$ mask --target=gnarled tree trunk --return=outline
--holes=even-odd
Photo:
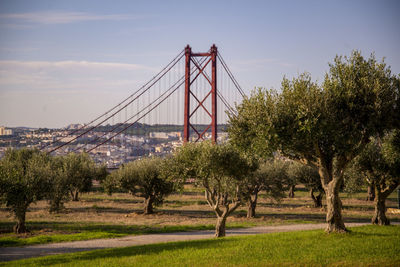
[[[294,198],[294,194],[295,188],[296,185],[291,185],[289,188],[288,197],[290,198]]]
[[[26,228],[25,222],[26,214],[26,209],[24,208],[21,209],[16,211],[15,215],[17,220],[17,222],[15,226],[13,228],[14,232],[18,234],[23,233],[24,233],[28,232]]]
[[[331,181],[325,188],[327,209],[327,214],[326,218],[327,224],[326,232],[330,233],[331,232],[347,232],[347,229],[345,227],[341,211],[342,209],[342,203],[339,196],[339,189],[338,182]]]
[[[245,217],[250,218],[254,218],[256,213],[256,204],[258,204],[254,201],[250,200],[247,203],[247,216]]]
[[[144,214],[148,215],[149,214],[153,214],[154,212],[153,207],[154,197],[152,196],[148,196],[150,197],[146,197],[144,203]]]
[[[256,207],[257,203],[258,193],[256,193],[255,195],[254,193],[254,198],[250,197],[247,202],[247,218],[254,218],[256,214]]]
[[[323,196],[322,192],[319,192],[319,194],[315,196],[314,193],[314,189],[310,189],[310,197],[312,198],[314,205],[314,207],[318,208],[322,207],[322,196]]]
[[[374,201],[375,199],[375,191],[374,184],[369,184],[367,190],[367,196],[366,201]]]
[[[71,190],[70,193],[71,193],[72,201],[79,201],[79,191]]]
[[[216,229],[215,236],[216,237],[224,237],[226,234],[226,222],[227,216],[228,215],[224,214],[221,216],[217,217]]]
[[[386,207],[385,205],[386,197],[383,196],[385,195],[379,191],[381,190],[377,190],[375,200],[375,211],[374,215],[372,219],[372,224],[383,225],[390,225],[390,221],[389,220],[386,216],[385,211],[386,213]]]
[[[334,232],[339,233],[343,233],[348,232],[346,228],[343,221],[342,210],[342,202],[339,196],[339,190],[341,182],[341,177],[335,177],[327,171],[327,169],[320,168],[319,173],[320,171],[321,181],[325,192],[326,198],[326,209],[327,207],[326,219],[327,225],[325,231],[329,233]]]

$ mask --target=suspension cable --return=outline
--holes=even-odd
[[[233,108],[230,106],[229,102],[227,102],[223,95],[221,95],[218,89],[218,86],[217,88],[217,95],[221,100],[223,103],[228,109],[231,113],[235,113],[233,112]],[[210,79],[205,69],[203,72],[207,78],[207,79],[211,80]],[[197,59],[198,58],[194,58],[194,60],[195,60],[197,64],[201,65]]]
[[[247,96],[246,95],[242,89],[232,73],[225,62],[220,53],[218,52],[217,56],[220,60],[221,63],[228,75],[231,79],[237,89],[242,96],[243,97]]]
[[[104,141],[98,144],[94,147],[85,152],[87,152],[88,153],[100,146],[106,143],[129,128],[130,127],[132,126],[138,121],[144,117],[156,108],[161,104],[179,88],[184,82],[184,79],[177,87],[156,105],[145,113],[143,115],[133,122],[129,124],[121,130],[116,133]]]
[[[179,83],[180,83],[171,93],[154,107],[152,108],[142,116],[132,123],[127,126],[129,127],[124,127],[123,130],[114,135],[110,138],[103,142],[87,151],[86,152],[88,153],[105,143],[112,139],[119,134],[123,132],[145,116],[157,107],[163,102],[173,93],[184,83],[185,79],[185,74],[168,89],[149,104],[136,113],[121,124],[114,126],[112,129],[100,136],[89,142],[92,143],[102,138],[109,133],[113,132],[121,126],[125,125],[125,123],[126,123],[144,111],[149,108],[172,89]],[[191,75],[197,70],[194,65],[191,69]],[[80,150],[81,148],[74,150],[74,152]],[[202,64],[206,60],[203,60]]]
[[[179,61],[183,56],[184,50],[183,50],[171,61],[159,72],[155,75],[146,83],[141,87],[129,96],[110,109],[108,110],[91,121],[72,131],[65,136],[55,140],[47,144],[41,148],[39,149],[41,150],[45,149],[47,147],[56,143],[60,141],[66,137],[74,134],[84,129],[88,126],[97,121],[101,118],[105,116],[120,106],[142,90],[155,79],[168,68],[171,64],[177,60]],[[53,152],[54,150],[50,151]]]
[[[67,145],[76,140],[80,137],[93,130],[99,127],[99,126],[110,118],[114,116],[145,93],[146,92],[156,83],[170,71],[183,56],[182,52],[178,55],[180,55],[179,59],[172,64],[173,65],[169,64],[166,66],[171,65],[169,68],[164,68],[163,70],[167,69],[162,75],[152,82],[150,86],[149,86],[142,92],[123,106],[100,122],[86,130],[82,133],[65,143],[56,147],[48,152],[49,153],[53,152]],[[127,102],[125,101],[123,102],[122,102],[118,105],[116,107],[120,106],[122,103]],[[140,89],[136,92],[138,92],[142,89]],[[104,113],[108,115],[108,112]],[[176,57],[174,60],[177,59]],[[145,84],[149,84],[149,81],[148,83]]]

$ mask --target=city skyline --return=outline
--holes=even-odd
[[[378,60],[384,58],[395,74],[400,73],[400,54],[397,47],[400,42],[399,19],[400,4],[396,1],[251,1],[247,2],[207,1],[197,2],[171,1],[119,1],[113,4],[106,1],[72,1],[65,2],[44,1],[0,1],[0,93],[0,124],[9,127],[21,126],[59,128],[75,123],[86,123],[126,97],[145,83],[189,43],[195,51],[207,51],[212,44],[216,44],[247,95],[254,87],[279,88],[280,82],[284,76],[291,78],[305,71],[310,72],[314,80],[321,81],[335,55],[349,55],[353,49],[359,49],[367,57],[374,52]]]

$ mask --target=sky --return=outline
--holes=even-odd
[[[283,76],[291,78],[308,71],[320,83],[328,69],[328,64],[337,55],[349,55],[353,49],[360,50],[366,58],[373,52],[380,61],[383,57],[395,75],[400,73],[400,1],[377,0],[373,1],[364,0],[330,1],[319,0],[243,1],[173,1],[92,1],[78,0],[60,1],[0,0],[0,125],[11,127],[23,126],[32,127],[63,127],[72,123],[85,123],[119,102],[149,80],[189,43],[193,51],[206,52],[214,42],[247,95],[256,87],[279,89]]]

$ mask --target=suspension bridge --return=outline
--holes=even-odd
[[[219,129],[227,124],[228,115],[235,112],[234,105],[242,100],[245,94],[215,45],[206,52],[192,52],[191,46],[187,45],[183,50],[145,84],[130,95],[94,119],[74,129],[64,132],[63,135],[42,146],[40,150],[60,154],[72,152],[83,152],[94,154],[108,150],[100,148],[111,145],[124,147],[124,136],[134,133],[146,126],[156,126],[178,130],[181,142],[195,142],[207,139],[218,142]]]

